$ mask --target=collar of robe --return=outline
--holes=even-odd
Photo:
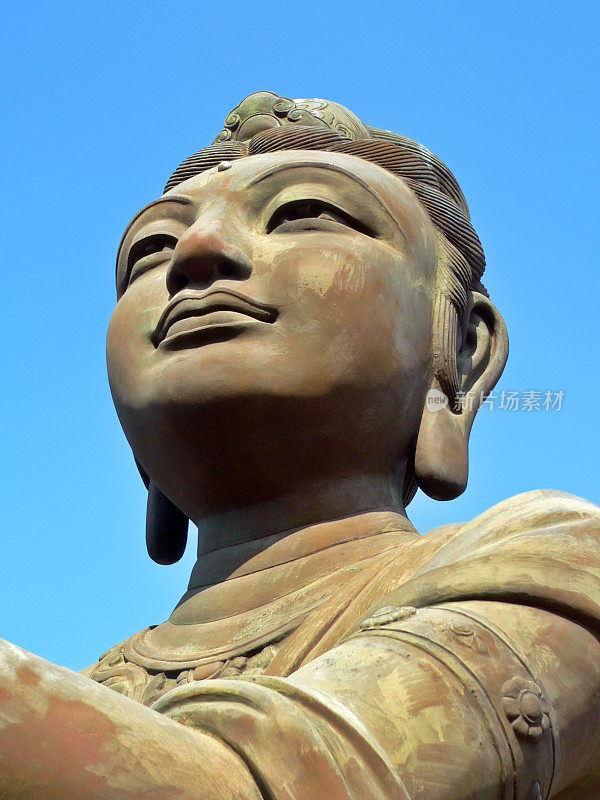
[[[167,622],[140,631],[123,644],[123,654],[127,660],[149,670],[176,671],[250,654],[284,638],[298,627],[313,610],[337,594],[344,585],[384,553],[419,537],[407,518],[399,523],[397,517],[393,531],[388,525],[376,532],[362,530],[352,519],[340,520],[326,527],[293,532],[283,537],[269,537],[273,540],[259,550],[256,543],[238,545],[201,556],[193,571],[189,589]],[[203,585],[202,575],[209,575],[218,582]]]

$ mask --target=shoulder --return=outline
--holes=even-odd
[[[500,502],[467,523],[440,526],[423,535],[426,539],[437,540],[440,548],[445,548],[452,544],[466,548],[489,546],[518,537],[521,542],[541,536],[545,538],[566,539],[593,537],[599,544],[600,526],[600,507],[590,502],[571,494],[554,490],[534,490],[514,496]]]
[[[382,555],[368,569],[359,574],[326,603],[317,607],[284,645],[269,668],[270,674],[289,674],[301,665],[326,652],[357,631],[361,623],[388,606],[396,609],[417,608],[466,599],[496,599],[507,602],[553,604],[568,596],[571,578],[578,582],[578,591],[569,595],[572,607],[579,607],[600,621],[600,508],[566,493],[540,489],[505,500],[467,523],[443,525],[409,541],[401,541],[395,549]],[[574,574],[587,561],[583,574]],[[594,564],[599,571],[594,582]]]
[[[517,495],[496,505],[467,523],[432,530],[421,538],[432,540],[426,556],[408,580],[402,580],[385,600],[384,605],[424,607],[447,602],[476,599],[509,602],[553,609],[566,617],[579,619],[596,628],[600,627],[600,507],[569,494],[546,489]]]

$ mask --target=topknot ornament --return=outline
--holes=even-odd
[[[294,100],[282,97],[270,92],[263,91],[251,94],[227,115],[224,124],[224,128],[215,139],[215,144],[232,140],[242,142],[250,140],[257,134],[273,128],[308,127],[332,131],[352,140],[372,138],[369,131],[356,115],[341,105],[330,101],[319,99],[300,99]]]

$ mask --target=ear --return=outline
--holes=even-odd
[[[459,390],[459,398],[446,398],[436,378],[428,392],[418,435],[415,456],[415,475],[419,487],[432,498],[442,500],[457,498],[466,488],[468,476],[468,441],[475,415],[486,397],[493,389],[502,374],[508,355],[508,334],[502,317],[488,298],[477,292],[471,292],[470,313],[457,356],[457,367]]]
[[[148,492],[146,519],[146,542],[148,553],[155,562],[162,565],[175,564],[183,555],[187,543],[188,525],[188,519],[158,488],[151,480],[139,461],[134,457],[136,465]]]
[[[188,525],[188,518],[158,489],[151,479],[148,486],[148,496],[146,522],[146,542],[149,555],[156,563],[164,565],[176,563],[182,557],[187,543]]]

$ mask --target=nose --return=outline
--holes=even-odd
[[[219,279],[246,280],[252,272],[252,262],[242,249],[231,243],[220,223],[213,220],[198,220],[181,237],[176,245],[166,278],[167,288],[171,296],[187,287],[207,288]]]

